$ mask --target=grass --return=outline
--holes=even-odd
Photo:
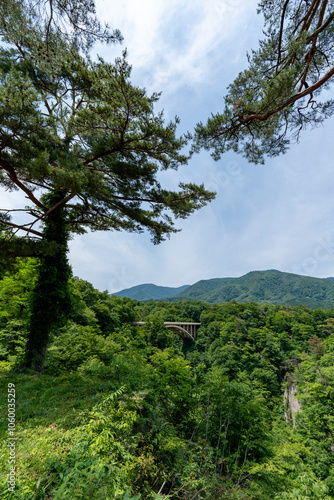
[[[52,488],[52,464],[63,463],[79,437],[80,429],[77,418],[80,411],[89,409],[99,401],[105,392],[114,390],[109,381],[103,381],[97,377],[90,377],[77,373],[68,373],[57,377],[44,374],[23,374],[12,371],[0,371],[0,434],[1,438],[0,453],[0,469],[1,473],[0,496],[5,499],[48,499],[54,498],[50,492]],[[6,479],[9,469],[8,460],[9,456],[7,422],[7,389],[9,383],[14,383],[16,392],[16,422],[15,435],[17,439],[16,450],[16,494],[8,493]]]

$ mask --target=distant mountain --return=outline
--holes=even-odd
[[[293,306],[302,304],[311,308],[334,308],[334,278],[316,278],[281,272],[276,270],[254,271],[238,278],[217,278],[199,281],[191,286],[187,285],[178,288],[164,287],[148,284],[139,285],[116,293],[116,295],[143,301],[150,300],[166,300],[170,301],[191,300],[200,300],[212,303],[229,302],[233,300],[237,302],[249,302],[279,304],[284,304]]]
[[[276,270],[269,270],[267,271],[253,271],[239,278],[227,278],[199,281],[182,292],[173,297],[172,300],[203,300],[212,303],[216,303],[229,302],[233,300],[240,302],[250,302],[295,305],[303,304],[311,308],[330,308],[334,307],[334,278],[322,279],[281,272]]]
[[[177,294],[185,291],[190,285],[184,285],[176,288],[172,287],[168,287],[158,286],[154,284],[142,284],[126,289],[120,291],[113,294],[122,297],[128,297],[137,300],[141,301],[154,300],[160,300],[173,297]]]
[[[202,280],[197,282],[193,285],[188,287],[186,290],[179,293],[173,298],[181,296],[184,298],[194,300],[201,300],[210,301],[202,297],[210,297],[213,292],[223,286],[228,285],[238,278],[214,278],[207,280]]]

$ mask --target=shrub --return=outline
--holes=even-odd
[[[94,328],[90,326],[79,325],[72,323],[69,327],[63,328],[59,336],[57,336],[48,350],[46,358],[45,369],[50,373],[55,374],[59,374],[62,370],[71,371],[75,370],[85,362],[92,358],[106,362],[110,361],[113,357],[114,353],[119,350],[119,346],[110,338],[105,338],[98,334]]]

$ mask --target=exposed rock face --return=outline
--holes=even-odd
[[[292,422],[293,426],[295,425],[295,415],[301,408],[301,406],[295,395],[297,388],[293,380],[287,377],[288,385],[285,390],[284,395],[284,408],[285,408],[284,412],[285,420]]]

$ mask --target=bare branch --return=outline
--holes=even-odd
[[[22,225],[18,225],[11,222],[5,221],[0,220],[0,224],[1,224],[15,228],[16,228],[25,232],[30,233],[31,233],[40,237],[43,238],[43,234],[42,233],[31,228],[26,227],[31,224]]]
[[[53,9],[52,0],[49,0],[50,10],[50,18],[48,23],[46,35],[46,39],[47,49],[48,49],[49,32],[50,32],[51,23],[53,19]]]
[[[282,13],[280,29],[279,38],[278,52],[278,56],[276,68],[276,74],[278,73],[279,63],[280,65],[281,53],[282,38],[283,32],[284,20],[285,14],[288,4],[290,0],[286,0],[285,4],[284,4]]]

